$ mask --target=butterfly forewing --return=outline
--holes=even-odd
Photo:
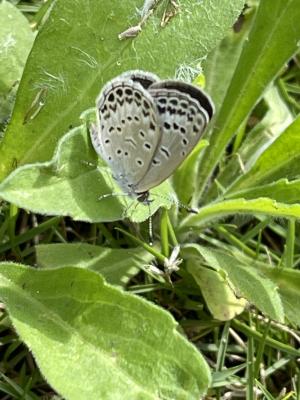
[[[148,170],[160,139],[161,135],[158,122],[158,116],[154,100],[146,89],[142,85],[139,81],[134,81],[127,76],[122,76],[113,80],[104,87],[96,102],[98,114],[98,127],[97,132],[94,127],[91,132],[92,141],[96,150],[109,165],[112,171],[114,177],[125,193],[131,193],[135,192],[135,185],[141,180]]]
[[[174,81],[161,81],[150,86],[149,91],[156,105],[158,114],[158,122],[161,128],[162,133],[161,138],[154,153],[148,170],[136,186],[136,192],[144,192],[159,184],[169,177],[193,149],[201,137],[209,121],[213,114],[213,106],[208,96],[202,91],[196,87],[182,82]]]

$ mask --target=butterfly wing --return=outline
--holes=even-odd
[[[111,169],[114,177],[125,193],[135,194],[135,185],[140,181],[147,171],[151,162],[153,155],[160,140],[161,133],[159,128],[157,111],[154,100],[139,80],[135,81],[127,74],[112,80],[104,87],[96,101],[96,105],[98,113],[98,118],[97,129],[92,126],[91,133],[91,137],[93,145],[97,153],[107,162]]]
[[[192,85],[177,81],[161,81],[150,86],[148,90],[155,102],[158,112],[158,119],[162,132],[161,139],[152,158],[151,164],[149,169],[139,182],[135,191],[143,192],[159,184],[169,177],[174,171],[184,160],[192,150],[200,139],[214,112],[213,104],[209,97],[200,89]]]
[[[119,78],[125,79],[129,79],[135,82],[141,83],[140,84],[144,87],[142,88],[148,89],[150,85],[154,84],[160,80],[158,76],[152,73],[144,71],[138,70],[133,70],[122,73]]]

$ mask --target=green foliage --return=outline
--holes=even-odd
[[[6,123],[13,106],[17,85],[21,77],[25,63],[33,42],[34,36],[24,15],[11,4],[3,0],[0,4],[0,89],[0,128]]]
[[[86,1],[59,0],[53,3],[50,14],[42,26],[25,68],[10,126],[0,149],[2,161],[0,165],[0,180],[8,175],[15,166],[50,159],[59,138],[72,126],[78,125],[81,112],[94,105],[95,99],[104,83],[121,72],[131,69],[141,69],[156,72],[162,77],[173,76],[175,69],[183,65],[195,63],[207,54],[225,34],[237,17],[243,6],[245,0],[205,0],[201,2],[191,0],[181,1],[181,14],[163,29],[159,28],[163,10],[159,10],[144,27],[137,39],[133,41],[128,40],[120,41],[118,35],[132,25],[136,25],[140,19],[135,7],[142,5],[142,1],[130,0],[120,2],[119,0],[103,0],[100,8],[98,0]],[[157,62],[163,57],[165,62]],[[35,105],[41,102],[41,107]]]
[[[298,23],[300,12],[298,0],[285,2],[281,0],[273,0],[271,13],[269,2],[261,0],[257,11],[239,57],[233,57],[231,67],[234,72],[227,87],[226,95],[218,113],[215,123],[215,127],[210,137],[210,145],[205,152],[199,167],[199,180],[198,197],[203,191],[204,187],[222,156],[227,145],[237,132],[243,122],[262,95],[267,86],[278,75],[284,64],[298,49],[300,33],[300,27]],[[223,64],[219,64],[217,68],[223,68]],[[219,85],[219,81],[215,81],[213,85]],[[227,53],[227,58],[232,56]]]
[[[65,244],[61,243],[59,244],[43,244],[36,246],[36,253],[38,265],[45,268],[58,268],[71,265],[90,269],[99,272],[105,279],[110,284],[123,287],[128,283],[130,279],[138,273],[140,265],[144,262],[150,262],[154,257],[142,248],[122,249],[115,249],[82,243]]]
[[[210,374],[206,363],[198,351],[176,331],[176,323],[167,312],[140,298],[106,285],[99,274],[82,268],[66,267],[40,271],[19,265],[5,263],[1,264],[1,288],[2,298],[8,306],[11,319],[20,336],[28,345],[35,355],[41,369],[56,389],[70,399],[97,399],[101,398],[144,399],[164,398],[199,399],[209,384]]]
[[[6,1],[0,3],[0,46],[1,50],[0,55],[0,95],[8,94],[7,93],[17,81],[21,78],[25,63],[33,42],[34,36],[26,19],[21,12],[17,10],[14,6]]]
[[[73,128],[74,129],[63,137],[58,146],[52,161],[43,163],[28,164],[15,170],[0,186],[0,194],[2,198],[19,206],[40,213],[55,215],[69,215],[75,220],[91,222],[114,221],[130,216],[134,221],[146,220],[149,216],[149,209],[142,204],[136,205],[133,200],[119,196],[99,200],[99,196],[117,192],[122,193],[112,178],[108,168],[97,156],[91,145],[86,127]],[[167,183],[163,183],[160,188],[153,191],[153,201],[150,207],[151,214],[161,206],[170,207],[170,200],[171,188]],[[58,194],[64,192],[64,197]],[[154,195],[160,193],[160,198]],[[135,212],[132,211],[135,206]]]
[[[0,23],[4,14],[13,13],[20,29],[8,19],[0,27],[0,57],[2,36],[16,32],[17,42],[13,54],[8,54],[0,68],[0,83],[3,87],[3,121],[8,118],[12,103],[9,92],[15,80],[20,79],[33,36],[24,14],[39,31],[24,70],[11,120],[0,145],[0,195],[3,203],[0,215],[0,252],[5,261],[0,266],[0,299],[5,303],[10,320],[21,339],[29,348],[48,383],[65,399],[158,399],[198,399],[208,391],[212,398],[221,399],[225,389],[237,384],[245,398],[252,399],[258,389],[268,398],[280,398],[275,376],[288,366],[290,376],[299,377],[295,361],[300,355],[295,344],[299,337],[286,323],[297,329],[300,325],[299,311],[300,301],[300,241],[298,237],[300,212],[299,161],[300,157],[299,120],[300,75],[298,50],[300,41],[300,9],[298,0],[273,0],[271,9],[268,0],[248,1],[244,10],[244,0],[180,0],[176,15],[168,14],[174,5],[167,0],[160,1],[136,37],[119,40],[118,35],[141,21],[136,8],[142,6],[143,1],[96,1],[56,1],[44,4],[17,2],[19,10],[7,1],[0,4]],[[109,169],[92,149],[87,126],[95,117],[92,107],[103,84],[123,71],[136,68],[155,72],[162,78],[174,76],[204,82],[201,67],[205,75],[206,89],[216,104],[216,116],[204,138],[170,179],[152,190],[150,208],[125,197],[101,196],[119,192]],[[45,393],[40,388],[41,375],[28,375],[26,363],[17,371],[18,382],[7,365],[18,366],[19,360],[29,356],[24,348],[14,360],[15,340],[9,334],[3,343],[7,344],[3,365],[8,372],[0,378],[0,391],[16,398],[37,399]],[[146,224],[132,225],[153,216],[155,242],[153,248],[144,242]],[[184,203],[200,209],[195,215],[175,208],[176,196]],[[293,377],[287,396],[299,398],[300,388]],[[0,324],[0,334],[10,328],[4,312]],[[213,370],[212,381],[208,365],[199,350],[204,352]],[[260,374],[262,364],[267,363],[262,380]],[[243,11],[234,29],[228,30]],[[161,26],[167,14],[171,19]]]

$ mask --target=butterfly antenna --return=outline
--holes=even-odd
[[[147,202],[149,214],[148,222],[149,220],[149,245],[152,246],[153,244],[153,226],[151,212],[150,203],[149,201]]]

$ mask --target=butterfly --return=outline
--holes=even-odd
[[[137,70],[132,70],[124,73],[111,80],[104,86],[96,100],[97,122],[91,125],[90,134],[94,149],[109,166],[113,176],[124,193],[136,197],[141,203],[149,201],[149,190],[166,180],[186,158],[196,145],[202,136],[214,113],[214,105],[209,96],[201,89],[193,85],[176,80],[161,80],[153,73]]]

